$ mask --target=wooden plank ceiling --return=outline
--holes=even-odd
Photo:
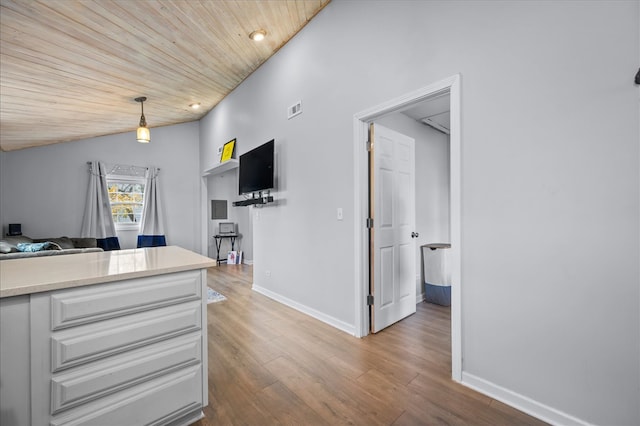
[[[0,0],[0,149],[7,151],[136,130],[140,116],[140,104],[133,99],[145,95],[144,112],[150,128],[156,127],[198,120],[203,116],[292,37],[331,0],[248,1],[238,0]],[[265,29],[268,36],[261,42],[254,42],[247,36],[256,29]],[[191,103],[201,103],[199,111],[188,108]]]

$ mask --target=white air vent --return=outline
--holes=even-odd
[[[299,101],[292,105],[287,109],[288,119],[290,119],[302,113],[301,105],[301,101]]]

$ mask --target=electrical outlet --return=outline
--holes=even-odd
[[[265,272],[265,276],[269,278],[270,276],[271,278],[271,272],[270,270],[266,270]]]
[[[342,219],[343,221],[343,209],[341,208],[337,208],[337,220],[341,221]]]

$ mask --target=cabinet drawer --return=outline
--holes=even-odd
[[[71,328],[53,333],[50,340],[51,348],[51,372],[55,373],[61,370],[94,361],[192,332],[202,330],[202,304],[199,300],[154,310]]]
[[[200,271],[189,271],[158,276],[128,280],[124,282],[103,284],[76,289],[59,291],[51,295],[51,330],[57,330],[73,326],[81,325],[120,316],[171,305],[201,298]]]
[[[147,347],[102,360],[54,375],[51,381],[51,408],[53,414],[96,400],[186,367],[197,365],[201,365],[202,352],[201,335],[192,333]]]
[[[126,390],[61,413],[51,418],[49,424],[53,426],[62,426],[93,425],[97,426],[112,425],[154,425],[169,424],[173,421],[186,417],[195,420],[202,407],[202,367],[198,365],[185,368],[162,376]]]

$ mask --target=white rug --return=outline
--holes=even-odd
[[[207,304],[219,302],[226,300],[225,296],[212,289],[208,287],[207,288]]]

